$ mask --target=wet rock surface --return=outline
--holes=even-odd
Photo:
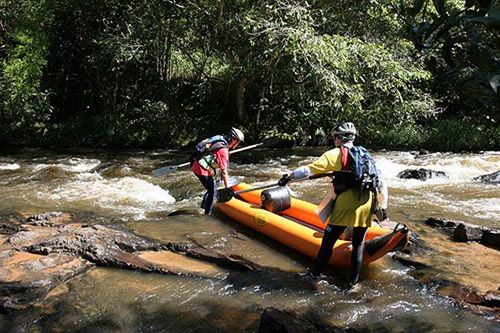
[[[487,183],[500,184],[500,170],[498,171],[493,173],[480,176],[473,178],[474,181],[477,181]]]
[[[449,274],[432,267],[421,261],[403,257],[404,256],[394,255],[393,258],[407,266],[414,269],[409,274],[425,285],[430,289],[435,291],[439,295],[451,298],[459,306],[467,308],[481,315],[485,315],[500,321],[500,291],[491,291],[483,292],[474,286],[468,284],[464,281],[453,281],[446,278]]]
[[[411,256],[405,253],[393,255],[394,259],[406,266],[411,267],[410,275],[433,290],[438,294],[451,298],[460,306],[466,307],[477,313],[500,320],[499,293],[500,283],[497,276],[500,269],[500,253],[492,246],[484,243],[485,235],[496,234],[494,230],[466,223],[431,218],[424,221],[427,225],[440,231],[433,239],[426,238],[430,243],[426,242],[415,235],[419,242],[414,242]]]
[[[486,245],[489,246],[499,249],[500,249],[500,230],[494,230],[488,229],[483,232],[481,242]]]
[[[452,234],[454,229],[455,228],[461,223],[459,222],[452,221],[448,220],[445,220],[433,218],[429,218],[423,222],[425,223],[425,224],[436,228],[443,229],[444,232]]]
[[[311,318],[289,311],[284,311],[272,307],[265,309],[262,315],[258,331],[260,333],[293,333],[297,332],[310,333],[322,332],[327,333],[338,333],[347,332],[346,330],[336,327],[331,327],[323,323],[317,318]],[[356,331],[349,330],[349,332],[354,332]]]
[[[500,230],[467,223],[433,218],[429,218],[424,221],[425,224],[437,229],[445,234],[449,235],[454,241],[461,242],[467,242],[474,241],[479,242],[484,245],[498,249],[500,249]]]
[[[0,310],[9,311],[26,308],[45,297],[55,288],[97,265],[138,270],[142,271],[210,278],[223,277],[225,269],[240,271],[253,270],[257,267],[241,258],[224,255],[205,248],[187,243],[181,244],[158,242],[124,231],[100,225],[88,225],[74,220],[72,214],[60,213],[48,213],[28,217],[24,222],[14,226],[0,225]]]
[[[458,223],[460,224],[454,229],[453,234],[453,240],[460,242],[475,241],[481,241],[483,233],[487,229],[483,227],[479,226],[462,223]]]
[[[420,169],[407,169],[402,171],[396,175],[400,178],[405,179],[415,179],[423,181],[434,178],[448,178],[447,174],[445,172],[441,171],[429,170],[431,169],[418,168]]]
[[[500,290],[495,290],[497,291],[488,291],[484,296],[485,303],[489,306],[496,307],[500,307]]]
[[[93,264],[86,260],[67,254],[59,254],[37,255],[27,252],[12,249],[0,251],[0,308],[4,310],[18,310],[26,307],[32,302],[42,298],[48,294],[52,289],[91,268]]]

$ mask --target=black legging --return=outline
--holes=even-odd
[[[205,209],[205,214],[207,215],[211,213],[212,209],[217,198],[217,187],[214,178],[211,176],[207,176],[197,175],[196,173],[196,175],[200,181],[207,191],[204,195],[201,207]]]
[[[329,261],[333,253],[333,246],[345,229],[345,226],[330,225],[330,223],[325,230],[321,246],[318,252],[315,264],[312,270],[312,274],[316,275],[320,275]],[[363,260],[363,252],[364,248],[363,243],[367,229],[367,227],[355,227],[353,231],[351,266],[350,282],[354,285],[358,282]]]

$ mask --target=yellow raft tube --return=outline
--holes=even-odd
[[[312,258],[316,257],[322,241],[323,231],[326,227],[315,212],[317,205],[298,199],[292,198],[290,208],[279,213],[274,213],[261,208],[261,190],[241,194],[225,203],[219,202],[218,206],[221,211],[232,219],[253,229],[295,250]],[[365,239],[363,266],[380,258],[389,252],[403,249],[409,241],[409,232],[406,227],[396,228],[392,231],[374,225],[368,229]],[[339,239],[335,244],[333,254],[329,264],[334,266],[349,267],[351,263],[351,254],[352,248],[350,240]],[[244,190],[250,188],[249,184],[241,183],[231,187],[235,191]]]

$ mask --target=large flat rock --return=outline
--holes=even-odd
[[[0,304],[4,309],[11,310],[23,308],[30,304],[30,302],[45,296],[54,288],[94,266],[93,264],[84,259],[67,254],[59,254],[39,255],[12,249],[0,251]]]
[[[0,229],[0,308],[8,311],[27,307],[55,293],[55,290],[65,290],[60,287],[70,279],[97,265],[114,267],[166,274],[193,276],[205,278],[225,278],[228,270],[242,271],[255,269],[254,265],[242,259],[229,256],[190,244],[177,244],[170,242],[159,242],[138,236],[128,231],[101,225],[84,224],[73,221],[71,214],[57,213],[46,213],[30,216],[21,224],[14,226],[6,225]]]

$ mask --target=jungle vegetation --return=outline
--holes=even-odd
[[[279,135],[302,145],[320,144],[333,125],[341,121],[353,121],[360,130],[359,141],[370,147],[411,149],[420,148],[451,151],[500,149],[500,0],[308,0],[31,0],[0,0],[0,146],[177,147],[234,126],[242,127],[253,141],[269,135]]]

